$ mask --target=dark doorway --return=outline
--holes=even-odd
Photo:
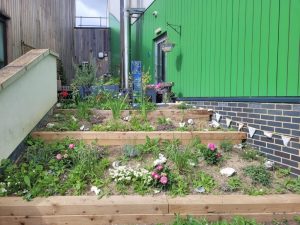
[[[162,50],[162,46],[165,41],[166,41],[168,35],[164,34],[162,35],[156,39],[155,40],[155,80],[157,83],[166,81],[166,53]]]

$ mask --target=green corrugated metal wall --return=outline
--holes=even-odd
[[[167,56],[167,80],[175,82],[174,89],[178,96],[189,97],[232,97],[283,96],[300,96],[300,76],[299,72],[300,56],[300,0],[156,0],[147,10],[140,19],[142,26],[141,38],[137,43],[136,38],[136,23],[132,25],[132,59],[142,59],[145,68],[150,67],[153,75],[154,57],[154,47],[155,29],[160,28],[167,33],[170,41],[176,43],[176,47]],[[181,36],[168,26],[166,26],[167,22],[173,24],[182,26],[182,32]],[[159,12],[156,18],[152,15],[153,10]]]

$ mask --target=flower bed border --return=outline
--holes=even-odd
[[[0,224],[18,225],[22,224],[24,225],[29,224],[33,225],[52,224],[61,225],[70,224],[74,225],[105,224],[144,224],[169,223],[175,218],[175,214],[186,215],[190,215],[196,217],[205,217],[209,220],[229,219],[238,215],[255,219],[260,222],[270,222],[274,219],[293,221],[294,215],[299,215],[300,209],[300,199],[299,195],[288,194],[284,195],[251,196],[241,195],[215,195],[211,196],[203,195],[190,195],[183,197],[172,198],[164,195],[154,196],[113,196],[97,199],[97,196],[55,196],[47,198],[37,198],[30,202],[25,201],[19,197],[4,197],[0,198]]]
[[[150,139],[158,138],[162,140],[167,140],[180,139],[182,144],[188,144],[194,137],[199,137],[203,144],[213,143],[218,144],[223,140],[231,140],[233,144],[239,144],[243,140],[247,139],[247,134],[243,132],[229,131],[211,131],[207,132],[199,131],[188,132],[176,131],[146,131],[114,132],[98,132],[88,131],[84,132],[80,131],[66,132],[56,132],[38,131],[31,134],[33,138],[40,138],[46,142],[52,142],[57,140],[61,140],[67,138],[83,140],[86,143],[96,143],[103,146],[109,146],[107,145],[116,146],[130,144],[132,145],[145,143],[147,137],[152,138]]]

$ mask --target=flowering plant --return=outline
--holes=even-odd
[[[203,155],[204,159],[207,163],[208,164],[212,165],[215,164],[219,163],[222,157],[222,154],[219,152],[218,151],[216,145],[212,143],[209,143],[206,149],[203,149]]]
[[[152,181],[154,182],[154,186],[158,187],[159,188],[166,189],[170,182],[169,179],[169,170],[166,166],[162,164],[158,164],[158,165],[154,167],[153,171],[151,173]]]

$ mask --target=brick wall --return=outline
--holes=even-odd
[[[225,118],[229,118],[233,120],[230,126],[237,129],[238,123],[241,122],[248,126],[258,129],[251,139],[248,133],[248,137],[247,142],[254,147],[258,149],[266,155],[268,159],[269,159],[284,167],[290,167],[293,174],[296,175],[300,175],[300,104],[263,103],[241,102],[227,102],[205,101],[197,101],[192,103],[200,107],[206,108],[210,108],[222,115],[220,122],[222,126],[226,126],[226,122]],[[283,145],[281,135],[292,136],[291,140],[287,147]],[[268,138],[264,136],[263,131],[275,132],[272,138]],[[242,131],[248,132],[247,126]]]

